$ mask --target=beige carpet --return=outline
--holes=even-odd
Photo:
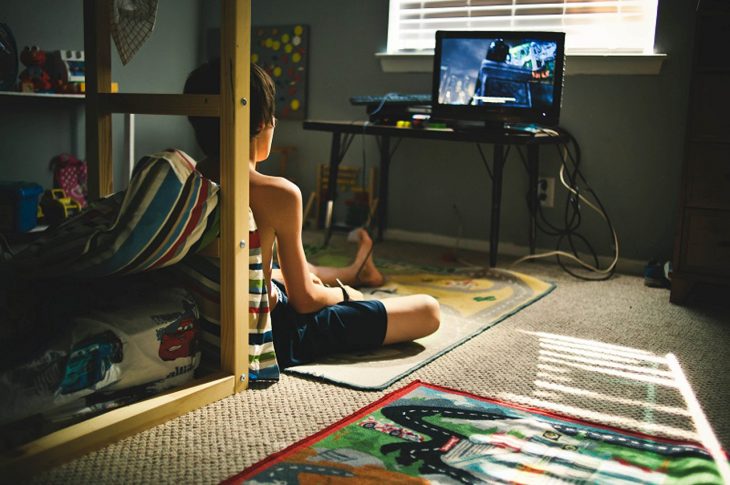
[[[36,477],[36,483],[215,483],[340,419],[410,381],[416,379],[492,397],[543,406],[586,419],[667,436],[693,436],[694,425],[679,391],[664,381],[673,380],[665,355],[675,354],[722,445],[730,449],[730,416],[727,411],[730,397],[730,310],[726,303],[689,308],[669,304],[667,290],[645,287],[640,277],[620,275],[606,282],[584,282],[570,277],[551,264],[525,264],[515,269],[558,284],[551,294],[380,392],[359,391],[284,374],[280,382],[266,389],[251,390],[223,400],[102,449]],[[376,254],[413,258],[415,263],[439,263],[444,248],[423,248],[416,251],[411,244],[384,243],[376,248]],[[487,260],[484,254],[460,252],[459,256],[473,263]]]

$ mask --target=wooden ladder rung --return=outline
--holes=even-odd
[[[205,94],[148,94],[126,93],[99,93],[100,111],[112,113],[127,113],[169,115],[202,116],[216,117],[220,115],[219,95]]]

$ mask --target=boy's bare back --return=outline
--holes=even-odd
[[[301,196],[298,189],[294,184],[283,178],[267,176],[250,169],[249,175],[250,205],[255,217],[261,243],[264,273],[266,282],[271,282],[271,271],[273,255],[273,249],[276,235],[282,228],[286,232],[287,220],[286,214],[296,213],[297,200],[301,201]],[[276,296],[269,286],[271,307],[275,306]]]
[[[264,271],[269,287],[272,309],[275,305],[277,295],[271,291],[271,270],[274,242],[277,241],[278,260],[281,267],[291,304],[301,313],[307,313],[319,310],[324,306],[336,304],[342,300],[342,294],[340,288],[329,288],[313,283],[302,244],[302,196],[299,188],[287,179],[261,174],[250,168],[249,174],[250,204],[258,229],[261,242]]]

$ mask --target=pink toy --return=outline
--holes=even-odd
[[[50,168],[54,173],[54,187],[63,189],[68,197],[74,199],[83,209],[87,204],[86,200],[87,188],[87,167],[86,162],[80,160],[68,153],[63,153],[52,158],[50,162]]]

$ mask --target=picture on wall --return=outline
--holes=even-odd
[[[276,118],[290,120],[302,120],[306,118],[307,80],[307,65],[309,53],[309,28],[305,25],[286,25],[282,26],[252,26],[252,42],[251,61],[259,65],[270,74],[275,83],[276,89]]]

